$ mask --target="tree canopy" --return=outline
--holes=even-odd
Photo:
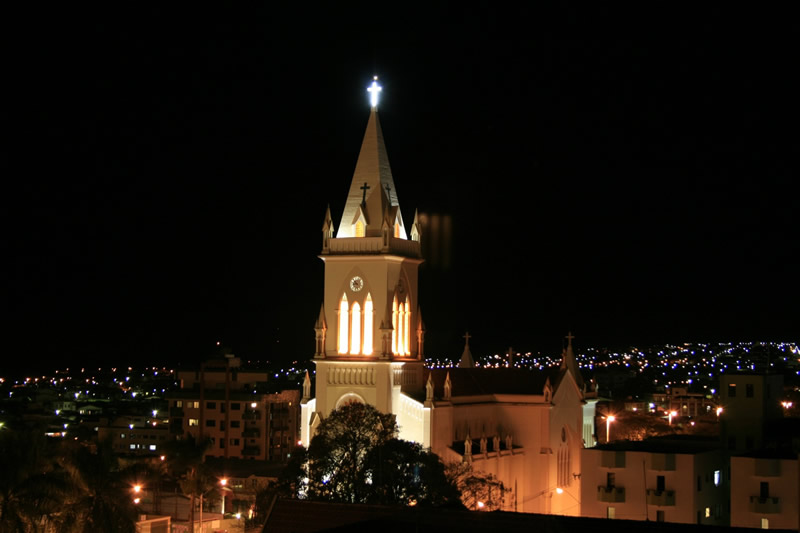
[[[396,437],[398,430],[394,415],[381,413],[372,406],[359,403],[351,403],[333,411],[319,426],[307,452],[301,448],[292,453],[292,460],[281,478],[281,489],[296,497],[341,502],[416,505],[458,502],[459,494],[454,484],[445,477],[444,467],[436,455],[425,451],[417,444],[401,440]]]

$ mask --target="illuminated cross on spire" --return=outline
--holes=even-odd
[[[371,104],[372,108],[377,108],[378,102],[379,92],[383,89],[377,82],[378,77],[374,75],[374,79],[370,87],[367,89],[370,95]]]
[[[466,339],[466,343],[467,345],[469,344],[469,340],[472,336],[468,333],[470,332],[466,332],[466,334],[462,337]]]

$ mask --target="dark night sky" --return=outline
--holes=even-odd
[[[131,11],[66,11],[19,16],[5,78],[13,93],[6,105],[12,140],[3,204],[5,306],[4,367],[47,370],[57,365],[195,362],[208,354],[217,339],[244,357],[278,360],[307,359],[313,348],[313,327],[322,297],[321,225],[328,202],[338,225],[368,114],[367,86],[375,70],[383,86],[381,120],[406,225],[416,209],[453,219],[451,263],[430,260],[423,266],[420,298],[427,327],[428,354],[458,356],[469,328],[475,353],[500,352],[509,347],[555,353],[570,328],[581,346],[622,346],[671,341],[799,340],[800,221],[795,190],[797,134],[796,34],[790,13],[703,8],[624,11],[563,7],[511,13],[462,9],[350,14],[333,9],[295,13],[261,10],[196,11],[131,5]]]

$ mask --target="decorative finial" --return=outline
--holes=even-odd
[[[373,109],[377,108],[378,104],[378,99],[379,93],[383,88],[377,83],[378,76],[376,75],[373,80],[371,86],[367,89],[370,94],[371,105]]]

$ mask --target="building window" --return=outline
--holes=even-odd
[[[728,387],[728,397],[732,398],[737,396],[736,395],[736,384],[729,384]]]
[[[198,401],[193,401],[191,402],[187,402],[187,406],[188,408],[192,408],[199,409],[200,407],[200,402]]]
[[[340,303],[338,321],[339,319],[339,339],[338,354],[346,354],[348,350],[349,314],[349,307],[346,295],[343,295]]]
[[[177,400],[175,401],[174,402],[174,407],[180,408],[183,406],[183,402],[181,400]]]
[[[135,450],[136,448],[136,444],[131,444],[129,445],[131,450]]]
[[[240,421],[233,420],[235,421],[231,421],[230,426],[232,428],[240,428]]]
[[[715,470],[714,473],[714,485],[718,487],[720,486],[721,482],[721,471],[719,470]]]
[[[610,489],[615,487],[615,473],[609,472],[607,474],[607,482],[606,486]]]
[[[189,418],[188,420],[188,424],[190,427],[195,426],[199,426],[199,419],[195,418]]]
[[[236,402],[231,404],[231,410],[240,410],[240,403]]]
[[[226,428],[225,422],[224,420],[220,420],[220,425],[219,423],[220,430],[223,430],[223,432]]]
[[[362,352],[363,355],[371,355],[373,348],[373,303],[371,298],[371,294],[367,293],[364,309],[363,347]]]
[[[706,518],[710,518],[711,516],[711,509],[710,507],[706,507],[705,510],[705,516]]]
[[[769,529],[769,520],[766,518],[761,518],[761,529]]]
[[[207,421],[206,419],[205,426],[208,427],[215,427],[216,425],[216,421],[212,419],[208,419]]]
[[[350,345],[350,355],[356,355],[360,353],[361,339],[361,309],[358,302],[354,302],[351,313],[351,333],[349,341]]]
[[[657,522],[664,522],[665,520],[665,511],[661,510],[657,510],[656,514],[656,518]]]
[[[663,492],[665,489],[665,476],[657,476],[657,489],[655,489],[659,492]]]
[[[150,451],[156,451],[157,447],[157,446],[152,444],[150,445],[149,446]]]
[[[231,438],[231,444],[234,446],[239,446],[240,442],[241,441],[237,438],[233,438],[232,440]]]
[[[607,510],[607,518],[610,519],[614,519],[615,517],[615,508],[613,507],[608,507]]]
[[[222,438],[219,442],[219,447],[222,449],[226,448],[225,447],[225,440],[223,439]]]
[[[702,478],[701,476],[697,476],[697,491],[701,491],[702,489]]]
[[[216,402],[206,402],[206,408],[209,409],[216,409]]]
[[[746,397],[749,398],[753,398],[754,396],[754,385],[752,384],[746,384]]]
[[[769,482],[760,482],[760,498],[763,500],[769,498]]]
[[[355,231],[355,236],[358,237],[364,237],[365,235],[365,228],[363,223],[360,219],[356,224]]]

